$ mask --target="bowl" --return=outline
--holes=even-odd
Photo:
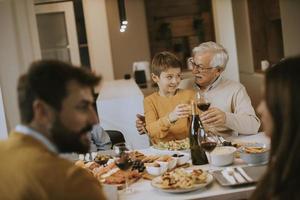
[[[223,146],[219,147],[216,147],[210,154],[210,163],[215,166],[224,166],[232,164],[234,159],[234,153],[236,152],[236,148],[231,146]]]
[[[168,167],[166,165],[162,165],[158,163],[154,163],[150,165],[148,165],[146,166],[146,170],[148,174],[155,176],[157,176],[161,175],[165,172],[167,171]]]
[[[169,162],[165,161],[156,161],[156,163],[158,163],[161,167],[166,169],[167,170],[168,170]]]
[[[255,143],[251,144],[247,144],[243,147],[241,148],[240,153],[240,158],[249,165],[262,165],[268,163],[269,159],[269,153],[270,151],[266,144],[260,143]],[[251,150],[252,148],[253,150],[253,151]]]
[[[184,164],[188,162],[190,158],[190,154],[184,153],[175,153],[177,154],[173,154],[172,157],[176,159],[177,159],[177,165],[179,166]]]
[[[174,166],[175,168],[177,164],[177,160],[179,159],[173,158],[172,158],[168,160],[168,170],[170,170],[174,168]]]

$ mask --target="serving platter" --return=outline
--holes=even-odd
[[[198,184],[194,184],[192,187],[188,188],[162,188],[160,183],[159,182],[161,178],[161,176],[154,178],[151,182],[152,187],[153,187],[160,191],[170,193],[185,193],[195,191],[205,187],[212,183],[214,178],[212,177],[214,176],[208,173],[207,174],[206,183]]]

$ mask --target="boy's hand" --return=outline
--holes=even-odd
[[[143,115],[137,114],[136,117],[137,117],[136,122],[136,126],[137,130],[141,136],[142,135],[145,134],[147,132],[145,127],[146,127],[145,121],[145,117]]]
[[[169,119],[172,124],[174,122],[181,118],[185,118],[189,116],[191,112],[191,106],[188,104],[181,104],[177,105],[173,111],[169,114]]]

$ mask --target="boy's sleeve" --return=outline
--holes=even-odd
[[[163,117],[159,118],[157,111],[159,108],[155,107],[154,103],[153,102],[150,98],[145,98],[144,101],[145,120],[146,124],[146,128],[150,137],[159,138],[164,138],[168,133],[169,129],[171,126],[171,124],[168,118],[168,115],[167,115]]]

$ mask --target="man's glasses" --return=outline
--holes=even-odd
[[[208,73],[209,72],[213,69],[215,68],[213,67],[205,67],[204,65],[200,64],[196,64],[193,59],[194,58],[189,58],[188,60],[189,64],[191,64],[194,70],[196,70],[200,72]]]

